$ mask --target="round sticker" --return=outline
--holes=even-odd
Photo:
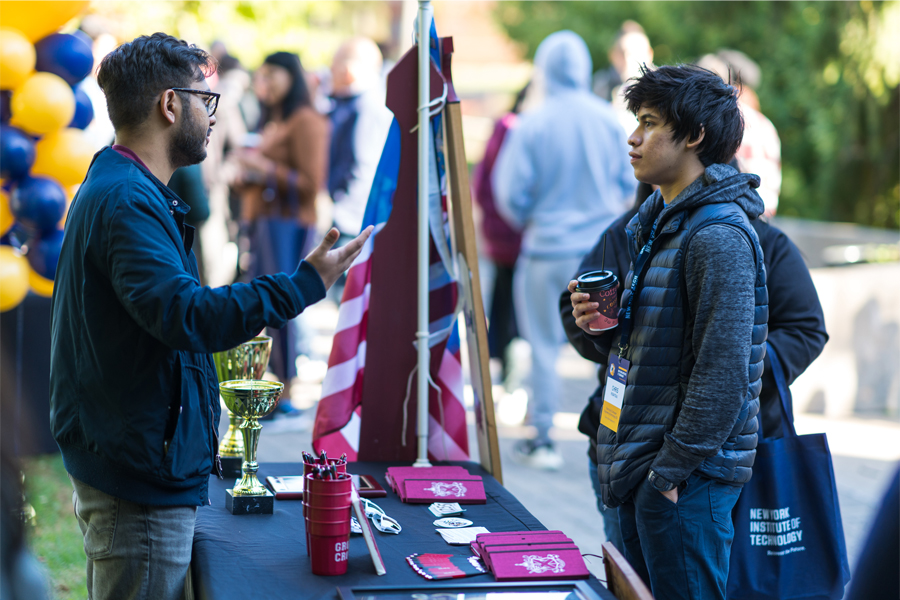
[[[436,520],[433,524],[438,527],[451,528],[459,528],[466,527],[472,525],[472,521],[456,517],[449,517]]]

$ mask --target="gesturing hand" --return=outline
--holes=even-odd
[[[577,281],[573,280],[567,285],[570,292],[570,298],[573,308],[572,314],[576,319],[576,325],[590,335],[600,335],[602,331],[595,331],[591,329],[589,324],[600,317],[598,310],[599,304],[595,302],[590,302],[590,295],[586,293],[576,292]]]
[[[331,249],[339,238],[340,234],[336,228],[331,228],[320,244],[306,257],[306,261],[314,267],[322,279],[326,289],[329,289],[350,266],[362,249],[364,244],[375,227],[369,226],[356,238],[341,248]]]

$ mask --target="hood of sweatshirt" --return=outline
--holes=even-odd
[[[543,73],[547,93],[551,95],[569,90],[589,90],[592,71],[592,61],[587,46],[581,37],[571,31],[560,31],[550,35],[542,41],[536,52],[534,61],[535,67]]]

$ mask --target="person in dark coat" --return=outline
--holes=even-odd
[[[731,513],[744,484],[750,480],[758,438],[758,413],[768,325],[768,295],[763,251],[751,222],[764,212],[757,175],[739,173],[727,164],[733,159],[744,130],[735,88],[711,72],[688,64],[651,69],[646,67],[625,93],[628,108],[639,120],[628,140],[635,179],[658,186],[626,227],[631,264],[622,295],[618,323],[601,321],[597,301],[576,289],[576,280],[567,284],[575,322],[602,355],[608,355],[601,422],[596,435],[598,485],[604,505],[618,508],[625,558],[658,597],[724,599],[733,533]]]
[[[206,52],[162,32],[124,43],[103,59],[98,76],[116,132],[116,144],[97,153],[68,213],[51,306],[50,425],[74,489],[74,513],[84,536],[88,595],[95,600],[174,600],[182,597],[188,573],[197,507],[211,504],[208,497],[210,474],[222,475],[217,436],[220,413],[218,381],[211,354],[232,348],[253,338],[264,326],[280,327],[321,298],[359,252],[371,229],[343,248],[331,250],[340,233],[334,228],[304,261],[298,255],[294,272],[261,276],[247,283],[212,288],[201,285],[192,246],[194,229],[184,221],[190,208],[167,186],[175,169],[204,161],[214,125],[218,94],[210,91],[205,79],[216,65]]]
[[[768,341],[778,352],[789,386],[818,357],[828,339],[822,310],[816,290],[800,251],[783,232],[763,219],[750,222],[759,237],[768,274],[769,308],[769,324]],[[622,290],[622,280],[630,266],[625,225],[636,215],[641,204],[653,191],[651,185],[642,183],[637,190],[635,206],[612,224],[585,257],[573,278],[577,278],[587,272],[604,269],[612,271],[620,281],[619,296]],[[765,357],[760,398],[760,412],[764,437],[782,437],[780,400],[768,357]],[[560,297],[559,306],[564,329],[570,342],[583,357],[597,363],[605,370],[606,359],[575,323],[569,291],[565,290]],[[590,398],[580,417],[578,429],[590,438],[588,453],[592,484],[597,488],[597,475],[595,438],[600,422],[603,389],[601,384]],[[598,508],[603,518],[607,539],[622,551],[622,542],[616,509],[604,508],[598,493]],[[603,262],[604,240],[606,248],[605,262]]]

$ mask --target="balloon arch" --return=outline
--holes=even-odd
[[[94,150],[83,131],[93,119],[93,109],[89,98],[79,85],[93,70],[93,54],[90,40],[82,35],[57,33],[58,29],[87,7],[88,1],[53,1],[40,3],[41,18],[35,18],[33,2],[3,1],[3,25],[0,29],[0,237],[0,313],[17,307],[30,291],[43,296],[51,296],[63,234],[64,217],[75,191],[86,175]]]

